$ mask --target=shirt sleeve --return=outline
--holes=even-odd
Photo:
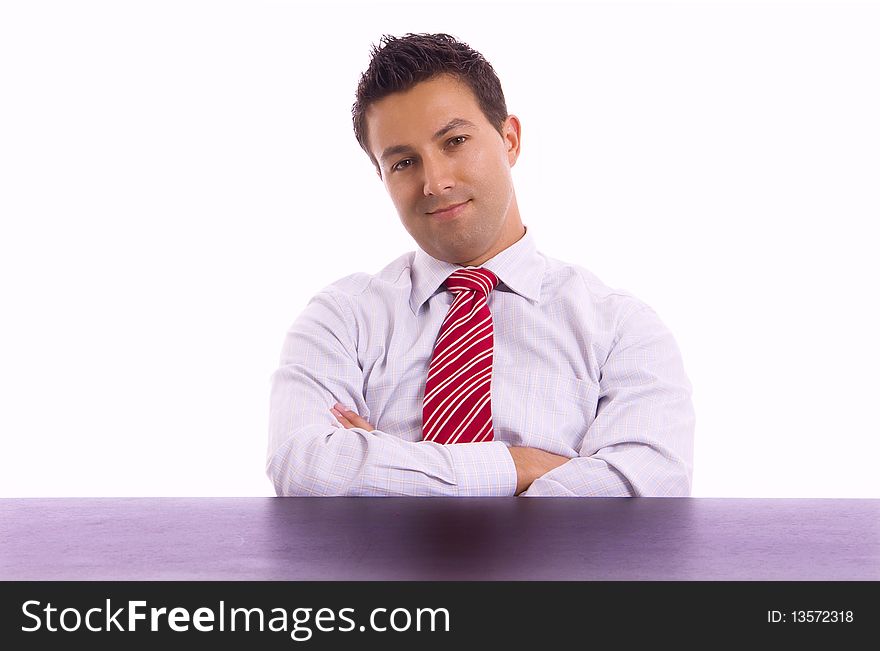
[[[679,349],[671,333],[650,307],[643,307],[630,315],[621,326],[617,340],[601,370],[600,391],[596,417],[586,433],[578,456],[535,480],[520,496],[688,496],[691,489],[695,416],[691,399],[692,387],[685,373]]]
[[[346,496],[386,495],[405,496],[513,496],[516,485],[516,469],[505,444],[501,441],[447,445],[424,441],[407,441],[377,429],[370,432],[360,428],[346,429],[339,425],[329,410],[337,400],[372,423],[364,397],[364,377],[356,353],[357,324],[351,310],[329,292],[322,292],[313,299],[286,334],[279,365],[271,380],[267,473],[278,496],[308,496],[323,495]]]

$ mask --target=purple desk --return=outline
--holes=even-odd
[[[508,498],[100,498],[96,499],[0,499],[0,580],[699,580],[880,580],[880,499],[766,499],[648,498],[530,499]]]

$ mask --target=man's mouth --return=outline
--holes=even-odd
[[[467,205],[470,200],[468,200],[460,203],[448,205],[429,212],[427,214],[437,217],[451,217],[457,215]]]

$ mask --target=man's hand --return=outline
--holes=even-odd
[[[568,461],[568,457],[553,454],[536,448],[524,447],[509,447],[508,449],[515,463],[517,475],[517,484],[515,495],[518,495],[529,488],[534,480]]]
[[[339,423],[347,429],[357,428],[361,428],[367,431],[372,431],[376,429],[368,422],[353,411],[348,409],[339,403],[337,403],[330,410]]]

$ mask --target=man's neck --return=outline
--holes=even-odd
[[[457,264],[463,267],[478,267],[518,242],[525,236],[527,229],[524,225],[519,224],[519,226],[522,230],[515,238],[499,248],[495,246],[486,253],[478,258],[472,261]]]

